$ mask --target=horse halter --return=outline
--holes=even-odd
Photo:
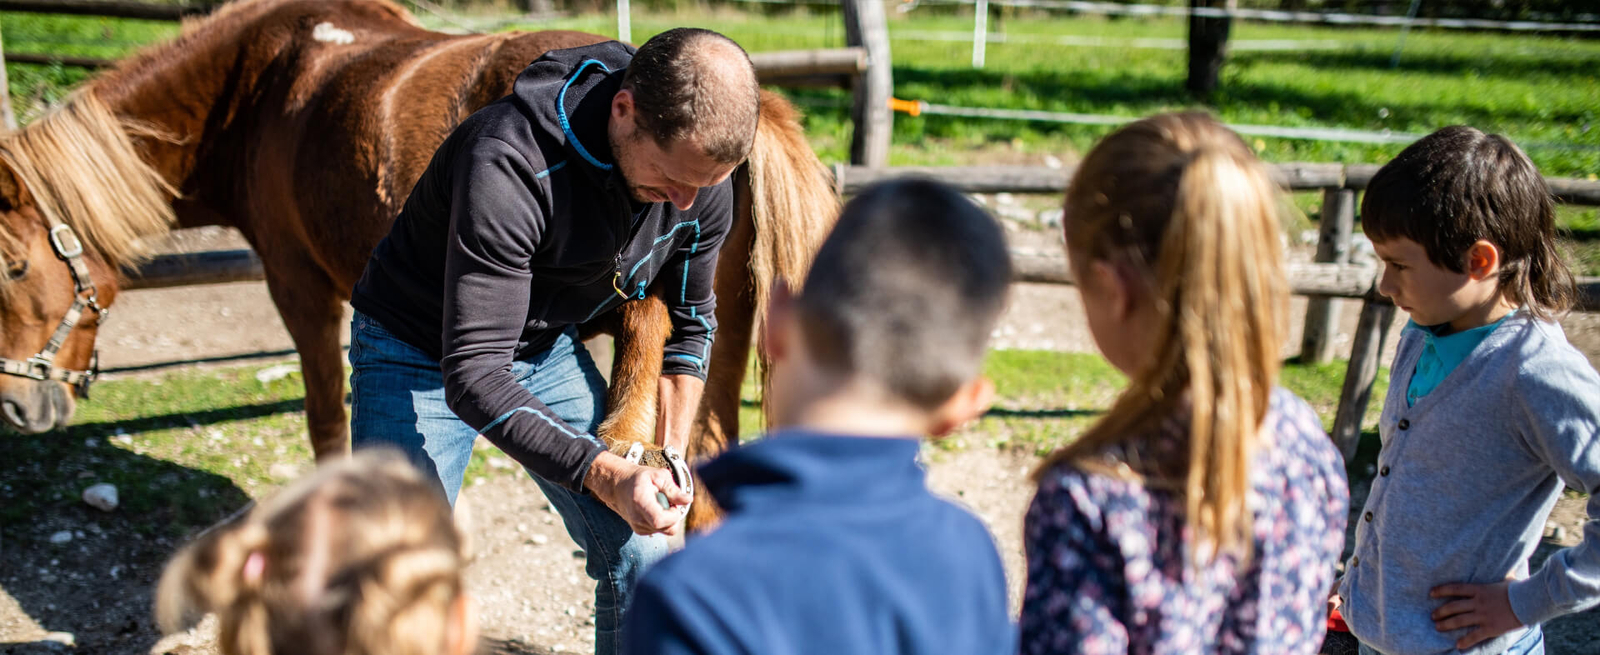
[[[51,214],[48,218],[50,224],[49,241],[56,255],[68,264],[75,287],[75,299],[41,352],[25,360],[0,359],[0,373],[42,381],[54,380],[71,385],[78,397],[87,399],[89,387],[99,376],[98,348],[92,352],[89,370],[81,371],[60,367],[55,364],[55,357],[86,309],[94,312],[99,320],[103,321],[110,311],[98,305],[97,292],[86,263],[82,259],[83,251],[82,242],[71,228]]]

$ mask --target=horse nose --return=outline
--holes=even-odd
[[[0,400],[0,416],[14,428],[26,434],[36,434],[46,432],[57,427],[57,418],[63,418],[66,414],[61,406],[63,399],[55,396],[64,395],[59,389],[47,387],[36,391],[22,398],[11,397]]]

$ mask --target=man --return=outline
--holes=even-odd
[[[662,370],[659,422],[665,443],[682,448],[702,394],[707,356],[715,327],[713,281],[717,255],[732,218],[731,172],[752,148],[759,110],[759,90],[749,58],[734,42],[712,31],[679,28],[656,36],[637,50],[616,41],[547,53],[516,78],[512,94],[469,116],[441,146],[409,197],[389,234],[377,247],[352,296],[352,432],[355,446],[397,445],[437,481],[453,503],[476,436],[480,433],[529,470],[588,557],[587,573],[596,580],[596,653],[612,653],[634,582],[646,566],[662,557],[678,516],[657,504],[658,490],[677,506],[690,502],[665,469],[639,467],[611,453],[590,433],[603,417],[604,382],[592,359],[576,340],[575,326],[638,296],[661,276],[674,325]]]

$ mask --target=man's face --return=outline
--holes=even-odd
[[[680,210],[687,210],[692,206],[700,189],[716,185],[728,178],[736,165],[720,163],[707,156],[694,144],[682,139],[664,148],[635,124],[636,109],[631,91],[623,89],[613,99],[608,135],[615,161],[632,197],[637,201],[653,203],[669,202]]]

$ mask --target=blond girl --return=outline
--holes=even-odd
[[[1129,377],[1129,386],[1100,421],[1070,445],[1052,454],[1036,473],[1039,489],[1025,520],[1028,580],[1021,617],[1022,653],[1317,653],[1324,635],[1326,600],[1343,540],[1349,495],[1341,458],[1306,403],[1276,385],[1288,293],[1279,237],[1279,194],[1267,171],[1237,136],[1204,114],[1168,114],[1141,120],[1110,135],[1092,150],[1080,165],[1066,195],[1064,227],[1067,249],[1092,333],[1104,356]]]
[[[233,523],[217,526],[180,551],[168,565],[157,588],[157,619],[166,632],[176,631],[204,613],[216,612],[220,620],[219,646],[223,655],[466,655],[477,646],[474,612],[462,585],[463,544],[444,498],[403,457],[383,449],[359,451],[352,459],[325,466],[264,502]]]

